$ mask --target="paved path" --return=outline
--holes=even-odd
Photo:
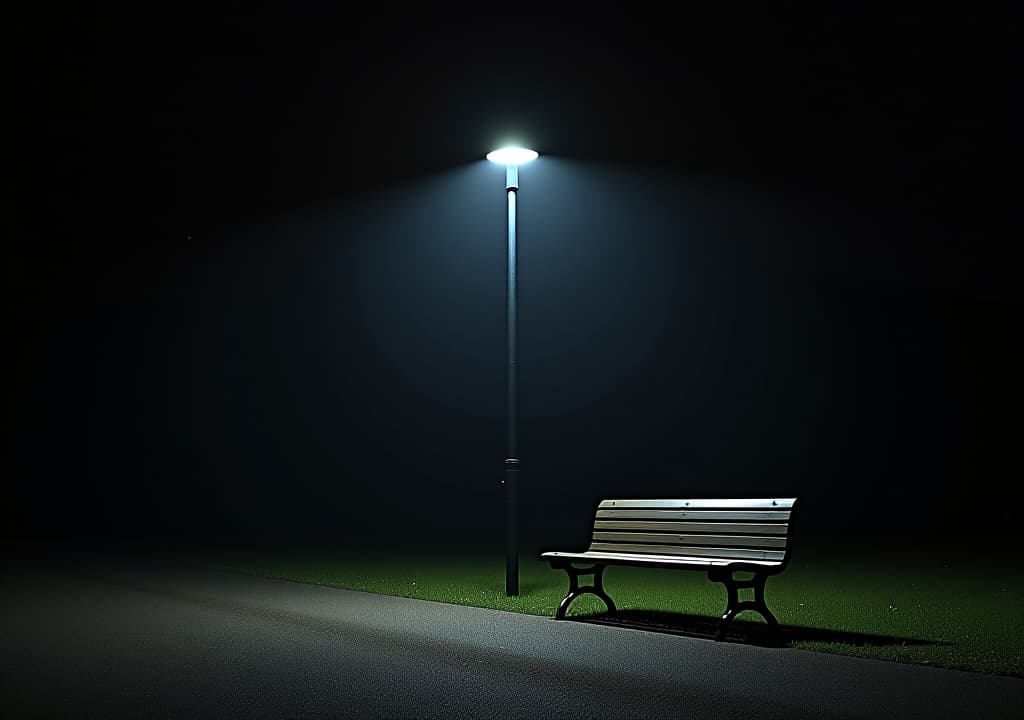
[[[1024,680],[887,663],[785,649],[757,647],[435,603],[106,557],[59,566],[25,562],[5,570],[0,628],[0,717],[313,717],[654,718],[1011,718],[1024,704]]]

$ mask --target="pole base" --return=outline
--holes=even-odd
[[[505,549],[506,553],[506,578],[505,585],[506,595],[510,597],[519,595],[518,520],[518,495],[519,473],[519,460],[515,458],[507,458],[505,462],[505,466],[502,483],[504,492],[506,521]]]

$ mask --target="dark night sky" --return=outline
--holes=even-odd
[[[853,7],[689,9],[671,18],[581,7],[361,14],[342,4],[279,4],[215,13],[180,7],[13,17],[8,86],[14,208],[5,263],[11,367],[7,377],[13,451],[5,455],[17,496],[7,533],[19,537],[319,532],[340,539],[377,505],[396,521],[414,527],[424,506],[459,509],[445,525],[495,533],[498,471],[503,457],[504,207],[500,170],[478,162],[497,141],[514,133],[544,154],[523,171],[522,324],[522,445],[533,543],[569,536],[600,496],[611,495],[800,494],[816,527],[843,527],[851,506],[873,509],[880,528],[900,527],[923,501],[922,526],[938,528],[965,494],[1020,475],[1020,284],[1012,246],[1020,239],[1019,22],[977,9],[866,13]]]

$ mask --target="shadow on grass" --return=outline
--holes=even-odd
[[[787,625],[780,623],[778,634],[773,634],[764,622],[738,619],[733,621],[724,640],[773,647],[789,647],[796,642],[806,641],[844,644],[859,646],[944,645],[944,642],[903,637]],[[662,611],[620,610],[613,613],[603,613],[569,616],[569,620],[700,638],[713,638],[718,626],[718,618]]]

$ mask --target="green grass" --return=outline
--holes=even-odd
[[[910,550],[897,554],[854,544],[830,546],[816,545],[796,553],[788,570],[768,581],[767,600],[783,627],[783,639],[793,648],[980,672],[1024,676],[1024,622],[1018,612],[1024,581],[1011,565],[976,565],[970,552],[923,555]],[[406,555],[349,556],[326,552],[221,550],[178,553],[174,559],[186,564],[321,585],[552,617],[567,588],[566,574],[530,557],[521,558],[521,595],[512,599],[504,595],[504,562],[502,554],[468,556],[462,553],[432,553],[418,557]],[[613,566],[606,571],[605,586],[618,605],[622,619],[655,629],[702,635],[725,606],[725,591],[720,584],[708,582],[704,573]],[[586,595],[573,604],[569,616],[591,616],[605,610],[601,601]],[[752,639],[761,620],[753,613],[742,614],[736,626]]]

